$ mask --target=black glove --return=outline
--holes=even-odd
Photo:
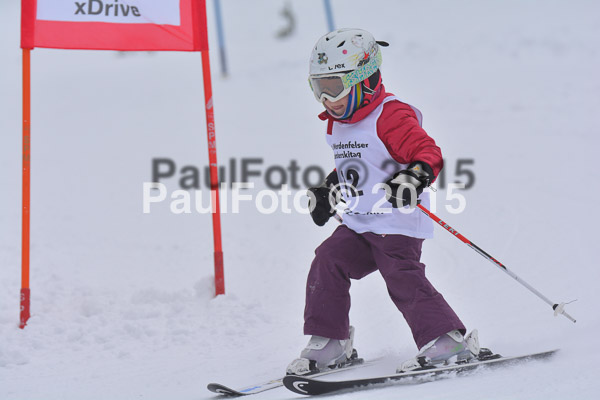
[[[410,164],[407,169],[399,171],[390,179],[386,183],[386,198],[396,209],[408,205],[412,208],[416,207],[417,201],[417,197],[422,193],[424,189],[430,185],[434,178],[433,170],[426,162],[417,161]],[[411,185],[415,189],[411,191]],[[412,197],[416,194],[416,197]]]
[[[321,186],[308,189],[308,194],[310,198],[309,203],[309,208],[312,219],[318,226],[322,226],[336,213],[334,208],[338,201],[339,196],[336,196],[336,188],[338,187],[339,183],[338,175],[336,170],[333,170],[327,177],[325,181]],[[313,205],[313,196],[314,195],[315,202]]]

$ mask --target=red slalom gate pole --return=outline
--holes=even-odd
[[[30,49],[23,48],[23,66],[23,119],[22,142],[22,210],[22,261],[21,265],[22,273],[20,299],[20,319],[19,328],[24,329],[30,317],[30,245],[30,169],[31,141],[30,137],[31,123],[31,106],[30,63]]]
[[[216,133],[215,128],[211,78],[209,52],[206,50],[201,52],[202,56],[202,64],[204,84],[205,105],[208,143],[211,195],[213,227],[214,253],[215,296],[225,294],[223,257],[221,234],[220,208],[217,157],[216,150]]]
[[[555,316],[561,314],[570,320],[575,323],[577,321],[564,311],[565,303],[554,303],[545,296],[522,279],[496,259],[487,253],[453,228],[444,221],[429,210],[420,204],[417,204],[417,207],[434,221],[458,239],[474,250],[528,289],[553,308]]]

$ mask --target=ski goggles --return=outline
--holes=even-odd
[[[317,101],[322,103],[326,99],[332,102],[336,102],[346,96],[351,91],[351,86],[347,87],[344,82],[343,78],[345,74],[343,72],[338,74],[334,74],[322,76],[309,77],[309,83]]]

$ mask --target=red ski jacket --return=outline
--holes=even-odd
[[[442,151],[420,125],[416,114],[412,107],[399,101],[391,101],[384,105],[382,113],[377,122],[377,134],[394,160],[402,164],[409,164],[416,161],[426,162],[432,169],[436,178],[443,166]],[[387,93],[382,84],[380,92],[369,104],[356,110],[349,120],[337,120],[325,111],[319,115],[319,119],[328,121],[327,135],[332,133],[333,122],[350,123],[355,123],[363,119],[382,103],[384,98],[393,94]]]

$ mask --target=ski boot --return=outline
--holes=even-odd
[[[348,364],[351,364],[353,360],[357,359],[357,352],[353,348],[354,327],[350,326],[350,339],[343,340],[339,340],[313,335],[305,348],[301,353],[299,358],[292,361],[288,366],[286,370],[286,374],[291,375],[300,375],[313,374],[327,369],[340,368]]]
[[[465,363],[477,357],[480,353],[480,349],[477,330],[474,330],[465,337],[457,330],[453,330],[433,340],[421,348],[417,356],[402,363],[397,369],[397,373],[434,368],[437,364]]]

